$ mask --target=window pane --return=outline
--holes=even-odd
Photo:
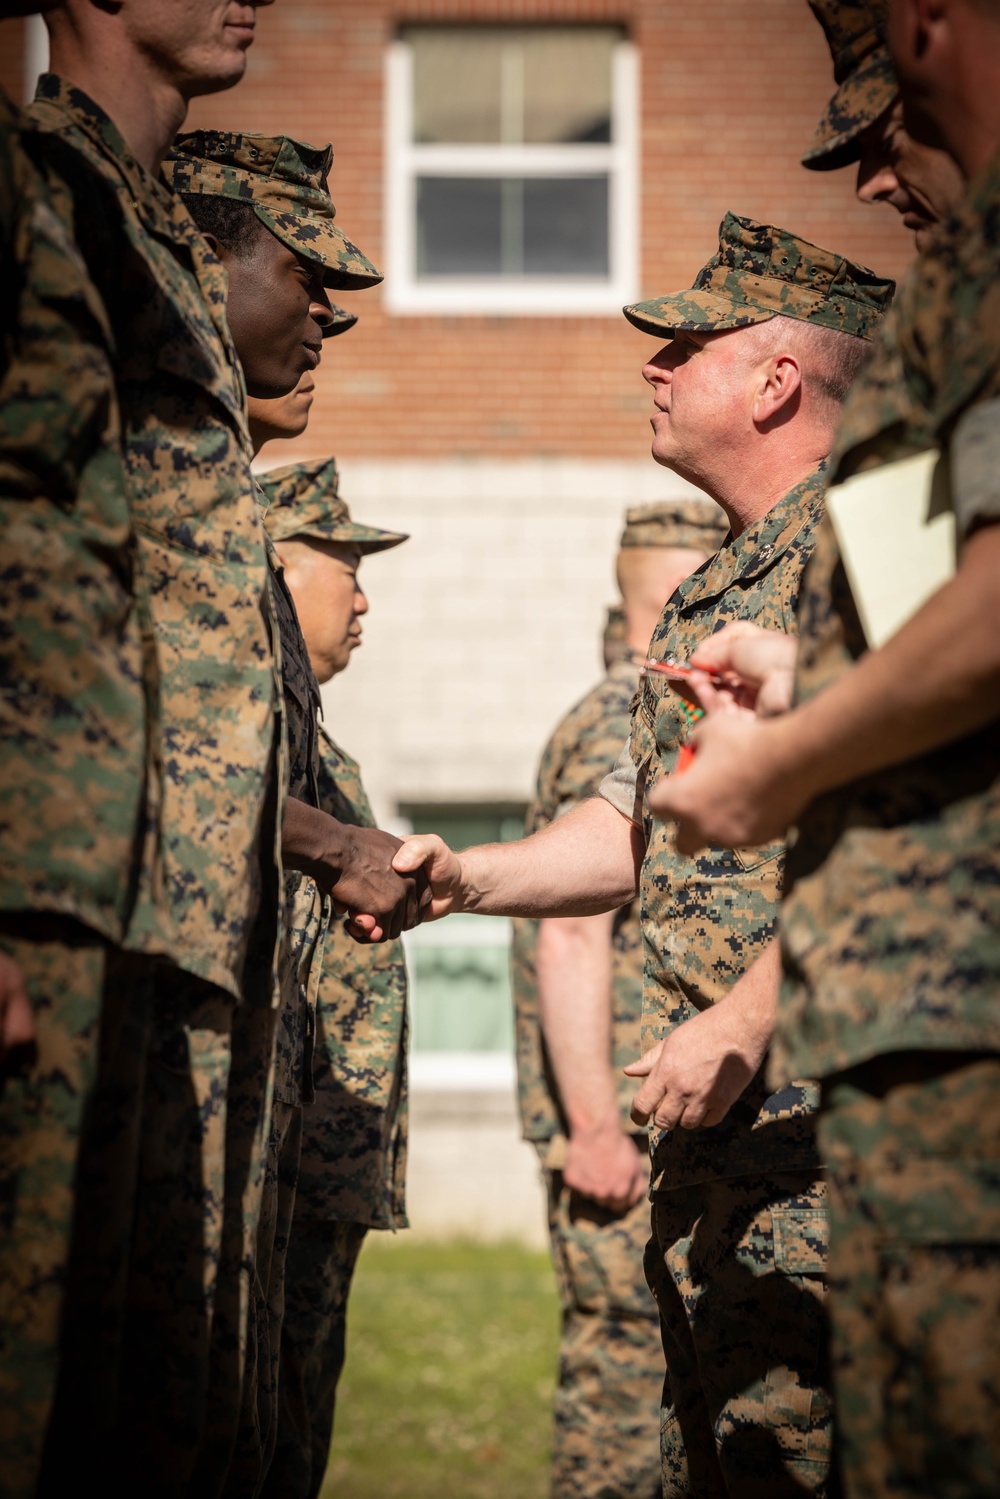
[[[608,226],[608,178],[603,176],[559,179],[525,179],[524,184],[523,228],[524,248],[523,271],[528,276],[607,276],[609,271]]]
[[[611,139],[611,68],[613,48],[623,34],[615,27],[481,27],[406,27],[402,33],[413,53],[414,99],[413,140],[419,143],[495,144],[605,142]]]
[[[409,30],[404,34],[413,50],[413,140],[419,143],[499,143],[501,139],[501,51],[494,28],[430,28]]]
[[[501,183],[499,179],[477,178],[423,178],[417,181],[417,278],[441,276],[498,276],[501,272]]]
[[[527,36],[524,46],[524,106],[523,141],[530,143],[610,142],[611,138],[612,92],[612,52],[622,33],[612,28],[582,28],[557,30],[541,29]]]
[[[411,980],[412,1037],[414,1051],[513,1052],[513,1015],[509,971],[510,924],[506,921],[463,913],[442,924],[426,925],[407,935],[407,959]],[[524,831],[524,807],[518,803],[453,805],[403,804],[399,809],[416,833],[437,832],[456,850],[480,844],[521,838]]]
[[[417,277],[454,276],[476,277],[571,276],[607,277],[609,273],[608,227],[608,177],[603,175],[563,178],[419,178],[417,186]]]
[[[410,824],[414,833],[438,833],[456,852],[478,844],[520,840],[524,835],[525,804],[521,803],[448,805],[401,803],[399,812]]]
[[[437,948],[428,943],[415,948],[410,961],[412,984],[413,1048],[417,1051],[513,1051],[512,1007],[509,974],[509,949],[504,941],[493,946],[453,946]]]

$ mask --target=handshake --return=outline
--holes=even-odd
[[[402,840],[375,828],[353,826],[292,798],[286,803],[282,829],[282,854],[285,867],[308,874],[333,901],[338,914],[348,916],[347,929],[358,942],[370,943],[393,939],[422,922],[465,908],[460,903],[462,872],[458,859],[437,836],[423,836]]]
[[[349,827],[325,818],[336,832],[334,847],[324,849],[322,859],[290,865],[313,875],[347,918],[346,929],[360,943],[377,943],[419,924],[462,911],[533,916],[581,915],[614,909],[634,898],[643,851],[634,841],[638,835],[608,803],[594,797],[556,825],[519,844],[486,846],[458,856],[436,835],[412,835],[402,840],[375,829]],[[795,639],[739,622],[719,632],[695,652],[691,685],[707,717],[693,736],[698,755],[692,770],[657,782],[648,799],[654,814],[678,820],[680,841],[696,848],[706,841],[737,847],[781,835],[788,823],[784,807],[771,807],[758,793],[747,797],[743,783],[758,738],[769,720],[781,720],[790,706],[796,647]]]
[[[462,899],[462,868],[458,858],[437,835],[415,835],[402,840],[371,829],[356,829],[363,853],[331,892],[338,914],[347,915],[346,930],[360,943],[378,943],[426,921],[431,921],[465,908]]]

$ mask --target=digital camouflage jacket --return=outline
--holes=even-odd
[[[629,733],[630,705],[640,680],[640,663],[629,655],[613,665],[603,680],[567,714],[554,732],[541,756],[535,797],[526,814],[525,834],[536,833],[585,799],[597,795],[603,779],[612,768]],[[515,1010],[519,1098],[524,1138],[540,1145],[547,1141],[546,1161],[555,1168],[562,1164],[559,1153],[565,1149],[566,1123],[542,1035],[534,959],[538,922],[520,918],[513,923],[512,970]],[[637,900],[615,913],[612,942],[613,1005],[611,1065],[615,1073],[623,1129],[635,1131],[628,1112],[637,1084],[620,1070],[639,1055],[642,1002],[642,949]]]
[[[297,870],[284,870],[284,908],[278,965],[279,1010],[275,1041],[274,1098],[297,1106],[311,1099],[312,1046],[315,1028],[315,980],[316,952],[330,911],[313,879]],[[319,728],[320,694],[292,598],[276,551],[265,531],[273,609],[278,628],[277,647],[283,700],[287,753],[287,795],[313,807],[319,808]]]
[[[635,774],[635,801],[626,807],[620,773],[606,784],[605,795],[627,815],[640,810],[647,845],[640,885],[644,956],[643,1051],[679,1025],[722,998],[776,935],[784,853],[783,842],[737,851],[710,849],[690,858],[677,852],[672,825],[652,819],[644,795],[660,776],[672,773],[692,727],[687,704],[666,677],[646,676],[632,720],[629,754]],[[794,633],[800,584],[822,509],[826,474],[822,467],[798,485],[767,514],[682,583],[666,607],[652,638],[651,656],[687,661],[700,642],[733,620],[748,620],[770,629]],[[814,1168],[814,1111],[817,1101],[813,1087],[798,1081],[770,1094],[761,1072],[718,1126],[692,1131],[657,1132],[652,1139],[654,1190],[753,1172]]]
[[[113,122],[80,89],[52,75],[44,75],[30,113],[51,138],[51,150],[72,191],[75,237],[109,310],[116,347],[115,370],[121,407],[127,494],[149,590],[160,666],[163,785],[160,832],[167,895],[177,937],[171,955],[186,969],[238,996],[251,930],[264,887],[276,879],[276,850],[259,848],[266,797],[276,791],[277,706],[262,526],[250,475],[243,380],[225,321],[226,277],[179,200],[134,161]]]
[[[405,1178],[407,1123],[407,980],[402,945],[398,940],[368,947],[356,943],[335,918],[327,928],[314,969],[316,1026],[313,1072],[314,1101],[306,1107],[295,1216],[305,1221],[347,1221],[375,1228],[405,1227]],[[376,826],[356,762],[320,731],[320,802],[324,810],[348,825]]]
[[[820,1078],[886,1052],[915,1049],[1000,1051],[1000,726],[995,722],[977,733],[820,798],[803,814],[789,864],[782,923],[785,976],[772,1064],[775,1083],[801,1071]],[[914,265],[875,351],[846,405],[834,458],[837,479],[936,446],[947,462],[960,542],[975,524],[1000,517],[1000,155],[969,186],[967,196]],[[866,647],[832,528],[824,527],[803,587],[797,695],[801,701],[840,678]]]
[[[155,838],[146,838],[147,814],[154,823],[159,787],[151,757],[150,717],[156,711],[157,679],[148,604],[126,501],[119,414],[112,366],[114,338],[107,311],[70,233],[72,211],[65,185],[47,156],[47,140],[0,94],[0,299],[4,302],[0,351],[0,776],[0,907],[7,910],[44,909],[63,912],[119,944],[125,936],[139,891],[159,892]],[[151,947],[169,947],[168,933],[153,920],[146,935]]]

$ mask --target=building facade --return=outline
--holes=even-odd
[[[412,534],[408,545],[365,561],[362,577],[371,602],[361,653],[325,696],[330,730],[362,763],[376,810],[387,827],[437,827],[457,841],[512,835],[530,793],[537,755],[553,724],[599,675],[603,608],[614,600],[612,557],[625,506],[684,493],[685,486],[649,460],[649,393],[639,371],[657,345],[622,319],[621,303],[685,286],[711,253],[726,209],[782,225],[892,275],[902,273],[913,250],[894,215],[855,202],[852,173],[808,174],[798,163],[832,84],[830,56],[804,0],[454,0],[284,0],[261,10],[246,80],[230,94],[194,101],[190,125],[280,133],[336,148],[331,185],[342,227],[387,274],[382,288],[340,297],[361,318],[355,330],[327,346],[310,430],[299,443],[264,453],[268,464],[337,454],[346,497],[358,517]],[[478,1050],[511,1067],[503,924],[467,920],[419,933],[412,944],[417,1062]],[[15,96],[41,63],[36,32],[7,25],[0,78]]]

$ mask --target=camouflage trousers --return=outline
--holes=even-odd
[[[332,1221],[304,1221],[294,1218],[287,1259],[285,1304],[281,1338],[278,1435],[276,1449],[263,1493],[265,1499],[317,1499],[328,1462],[334,1418],[337,1386],[345,1362],[346,1310],[353,1273],[367,1229],[365,1225]]]
[[[658,1499],[660,1492],[659,1423],[664,1377],[664,1359],[656,1308],[643,1277],[643,1253],[649,1234],[649,1203],[645,1198],[624,1214],[610,1212],[567,1188],[560,1171],[546,1170],[551,1246],[560,1289],[562,1315],[559,1376],[554,1405],[551,1493],[554,1499]]]
[[[239,1419],[254,1242],[246,1225],[259,1206],[263,1124],[267,1106],[268,1048],[273,1046],[273,1011],[268,988],[265,1004],[234,1004],[229,994],[164,964],[157,973],[138,1127],[138,1164],[117,1399],[85,1424],[80,1396],[91,1374],[86,1346],[64,1360],[47,1450],[42,1495],[64,1495],[84,1470],[95,1479],[104,1497],[143,1494],[153,1499],[219,1494],[230,1459]]]
[[[827,1225],[824,1186],[808,1172],[718,1180],[653,1194],[652,1236],[646,1255],[647,1277],[660,1311],[668,1375],[661,1430],[662,1476],[664,1499],[817,1499],[826,1494],[832,1447],[832,1401],[829,1393],[828,1340],[824,1302]]]
[[[210,1383],[209,1359],[215,1306],[227,1296],[219,1274],[225,1193],[225,1137],[233,1006],[232,998],[214,987],[165,964],[157,968],[136,1125],[138,1149],[118,1381],[115,1399],[95,1410],[81,1396],[90,1381],[90,1354],[84,1341],[66,1350],[47,1450],[42,1494],[56,1496],[78,1482],[80,1471],[88,1471],[104,1495],[178,1496],[187,1491],[205,1432]],[[73,1271],[94,1224],[82,1224],[73,1252]],[[101,1099],[109,1088],[103,1071],[97,1089]]]
[[[37,1032],[34,1046],[12,1061],[0,1081],[0,1491],[8,1499],[37,1493],[45,1440],[55,1403],[59,1371],[67,1351],[89,1349],[88,1381],[77,1393],[86,1413],[102,1411],[116,1400],[138,1149],[137,1105],[152,997],[152,965],[148,960],[118,951],[67,917],[22,914],[0,926],[0,948],[20,965],[31,1000]],[[114,1084],[99,1105],[94,1093],[99,1070]],[[87,1231],[70,1279],[71,1243]]]
[[[254,1273],[250,1293],[239,1430],[223,1492],[232,1499],[246,1499],[261,1492],[272,1462],[278,1433],[279,1405],[279,1376],[286,1289],[286,1268],[302,1136],[302,1107],[275,1099],[272,1103],[264,1150],[260,1198],[253,1251]]]
[[[824,1085],[819,1137],[829,1166],[831,1229],[831,1312],[839,1454],[845,1489],[851,1499],[926,1499],[986,1499],[1000,1490],[1000,1057],[899,1052],[830,1079]]]

